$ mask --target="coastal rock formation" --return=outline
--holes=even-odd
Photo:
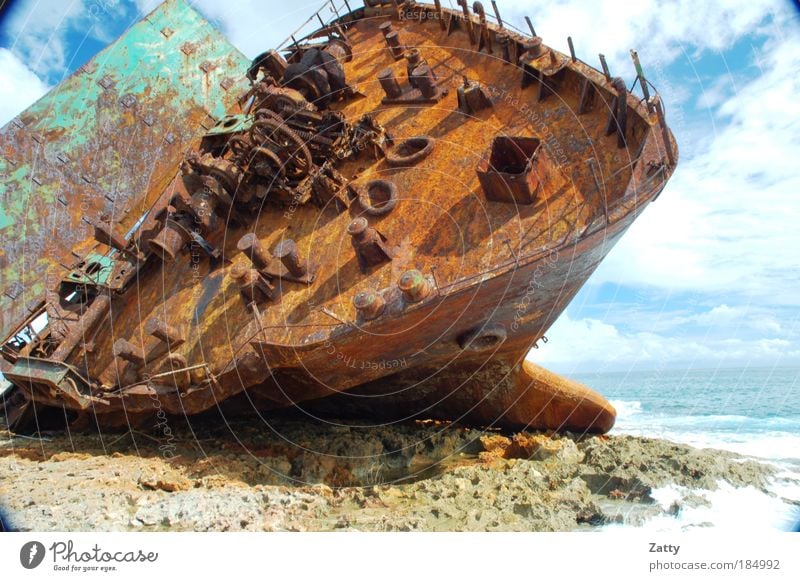
[[[616,523],[641,524],[653,516],[677,515],[684,507],[704,504],[703,490],[715,490],[722,481],[734,487],[752,486],[768,494],[767,487],[775,472],[772,467],[726,452],[701,450],[667,441],[629,436],[585,437],[522,432],[509,435],[432,422],[362,428],[351,424],[324,424],[285,418],[262,423],[240,421],[235,424],[175,429],[165,441],[162,434],[51,435],[39,441],[4,435],[0,444],[0,499],[14,528],[26,530],[434,530],[570,531]],[[668,507],[651,497],[654,489],[670,485],[685,491]]]

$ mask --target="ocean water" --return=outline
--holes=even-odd
[[[786,530],[795,527],[800,519],[800,385],[800,367],[750,368],[662,370],[573,374],[569,376],[602,393],[617,408],[618,418],[612,433],[657,437],[700,447],[732,451],[776,466],[780,472],[771,486],[771,496],[753,488],[736,489],[722,482],[718,491],[704,493],[712,506],[682,511],[679,517],[658,517],[646,525],[658,531],[685,530],[694,526],[715,526],[745,530],[755,528]],[[668,507],[682,491],[677,487],[668,487],[653,492],[657,501]],[[793,507],[786,500],[797,502]]]

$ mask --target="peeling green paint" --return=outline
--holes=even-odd
[[[183,0],[166,1],[0,131],[0,227],[3,232],[3,248],[0,252],[0,333],[4,337],[27,312],[27,305],[43,296],[45,280],[60,280],[65,274],[59,262],[71,262],[70,251],[93,234],[82,219],[109,214],[123,232],[139,220],[142,205],[149,206],[173,178],[184,153],[235,103],[238,96],[250,86],[244,75],[250,62]],[[3,293],[12,284],[25,289],[15,300]]]
[[[247,131],[253,126],[253,117],[248,115],[240,114],[233,114],[224,117],[208,130],[207,135],[217,135],[238,133]]]
[[[67,282],[100,286],[107,285],[109,278],[114,271],[115,262],[113,258],[103,255],[95,253],[90,253],[86,257],[82,268],[71,271],[63,280]]]

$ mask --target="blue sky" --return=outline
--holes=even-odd
[[[592,64],[603,51],[613,72],[630,82],[634,76],[628,49],[637,48],[648,78],[660,89],[682,154],[678,170],[660,198],[629,231],[547,335],[551,341],[531,354],[531,359],[563,372],[591,369],[623,370],[634,368],[800,365],[800,101],[800,22],[792,2],[737,0],[697,2],[688,0],[623,2],[613,1],[555,1],[532,4],[518,0],[498,0],[503,19],[523,28],[526,9],[545,42],[566,52],[566,35],[572,35],[579,56]],[[0,123],[5,123],[99,51],[157,3],[147,0],[29,0],[16,2],[4,12],[0,27]],[[198,1],[194,4],[249,57],[275,45],[322,3],[299,0],[287,13],[286,3],[273,0]]]

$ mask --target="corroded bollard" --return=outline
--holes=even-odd
[[[347,231],[350,236],[362,272],[365,272],[368,268],[382,263],[391,260],[391,252],[385,243],[384,239],[378,231],[370,227],[365,217],[360,217],[353,220],[348,227]]]
[[[404,273],[399,280],[398,287],[401,291],[405,300],[412,303],[420,302],[430,294],[430,286],[421,272],[417,270],[409,270]]]
[[[382,88],[389,99],[397,99],[401,97],[402,93],[401,88],[392,71],[387,68],[379,72],[377,76]]]
[[[307,274],[307,269],[302,260],[297,249],[295,241],[291,239],[283,239],[276,247],[274,251],[277,258],[281,260],[284,265],[293,277],[297,278],[301,278]]]
[[[152,239],[148,243],[150,251],[163,260],[175,261],[178,254],[189,241],[189,234],[187,228],[190,228],[185,219],[179,218],[176,220],[170,217],[165,222],[164,226],[160,232]]]
[[[412,84],[423,94],[421,95],[427,99],[434,99],[437,95],[436,80],[432,70],[429,65],[423,63],[414,69],[410,80],[413,79]]]
[[[247,233],[237,242],[237,248],[245,254],[257,270],[263,270],[267,268],[272,260],[272,256],[263,244],[259,240],[254,233]]]
[[[175,326],[170,325],[160,318],[152,317],[146,323],[144,329],[145,333],[153,336],[163,342],[175,347],[183,343],[184,339],[179,329]]]
[[[359,314],[366,320],[371,320],[376,318],[381,315],[385,307],[385,303],[381,295],[373,291],[363,291],[354,296],[353,303]]]
[[[391,53],[393,58],[397,60],[403,57],[404,49],[400,42],[399,35],[397,31],[390,31],[385,37],[386,42]]]
[[[409,73],[423,62],[421,55],[418,49],[412,48],[405,53],[405,57],[407,61],[407,68]]]
[[[121,338],[114,343],[112,348],[112,352],[114,356],[137,365],[143,365],[145,361],[145,358],[143,350],[126,340]]]
[[[274,298],[274,287],[256,270],[248,267],[242,264],[237,264],[230,270],[230,275],[235,281],[239,288],[240,292],[245,299],[251,302],[260,303]]]
[[[392,30],[393,32],[393,27],[392,22],[388,21],[379,25],[379,29],[384,37],[385,38]]]
[[[459,111],[468,114],[473,114],[492,106],[492,101],[490,96],[488,90],[477,81],[471,81],[464,77],[462,86],[457,89],[457,99]]]
[[[528,58],[534,59],[539,57],[543,55],[544,49],[541,37],[536,36],[532,38],[528,41],[523,44],[523,48],[525,52],[528,56]]]

